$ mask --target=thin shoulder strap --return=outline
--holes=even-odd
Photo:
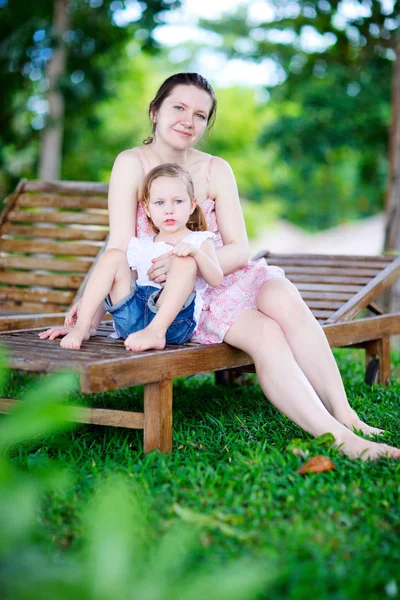
[[[139,150],[135,148],[134,151],[136,155],[137,155],[142,167],[143,175],[146,176],[146,171],[143,159]]]
[[[209,187],[212,164],[214,159],[214,156],[210,156],[209,162],[208,163],[206,181],[206,197],[209,198]]]

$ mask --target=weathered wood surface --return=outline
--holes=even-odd
[[[284,269],[288,279],[294,283],[318,320],[323,324],[349,321],[359,314],[373,302],[375,298],[391,285],[400,275],[400,258],[395,255],[373,256],[351,256],[337,255],[333,256],[317,255],[297,255],[275,254],[263,251],[257,254],[256,258],[265,258],[269,264],[279,266]],[[379,313],[379,308],[376,304],[371,306],[374,313]],[[333,306],[332,301],[343,300],[340,306]],[[318,298],[318,304],[314,303]]]
[[[92,182],[72,181],[54,181],[30,180],[25,183],[23,190],[26,192],[43,193],[58,193],[76,195],[74,194],[91,195],[108,195],[108,184]]]
[[[163,380],[158,382],[145,384],[144,393],[144,452],[147,453],[157,447],[162,453],[169,453],[172,449],[172,380]]]
[[[108,233],[107,192],[108,186],[83,182],[36,182],[22,181],[6,200],[6,206],[0,216],[0,314],[65,312],[73,302],[100,252],[104,247]]]
[[[135,412],[98,408],[92,408],[76,406],[76,416],[73,422],[88,424],[113,426],[114,427],[124,427],[136,429],[144,429],[144,414]],[[7,413],[19,402],[11,398],[0,398],[0,413]]]
[[[58,341],[38,340],[38,331],[1,333],[0,342],[4,343],[9,353],[8,363],[11,368],[29,371],[48,372],[63,368],[70,368],[79,372],[81,376],[81,391],[87,393],[113,390],[140,384],[154,383],[206,372],[246,366],[252,364],[252,360],[247,354],[224,343],[207,346],[192,344],[181,346],[170,346],[162,351],[152,351],[136,354],[126,351],[122,341],[108,338],[110,327],[103,327],[99,335],[83,343],[80,351],[63,350]],[[383,338],[392,334],[400,334],[400,314],[392,314],[361,319],[348,323],[329,324],[323,327],[331,346],[349,346]]]

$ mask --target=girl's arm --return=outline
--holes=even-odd
[[[209,285],[213,287],[218,287],[223,282],[223,272],[219,263],[214,245],[210,240],[206,240],[200,247],[194,257],[196,261],[199,273],[207,283]]]
[[[210,197],[215,200],[217,224],[224,244],[224,246],[216,250],[219,262],[224,274],[228,274],[247,265],[249,257],[249,252],[247,235],[236,183],[232,170],[228,163],[217,156],[213,161],[211,172],[209,191]]]
[[[218,287],[223,282],[223,273],[218,261],[214,245],[210,240],[206,240],[199,247],[187,242],[181,241],[176,243],[172,242],[167,242],[174,246],[174,249],[168,254],[180,257],[186,257],[190,256],[194,258],[197,264],[199,273],[208,284],[213,287]]]

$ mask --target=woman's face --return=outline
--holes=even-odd
[[[156,139],[160,138],[174,148],[179,149],[185,149],[194,146],[199,140],[203,134],[207,126],[208,119],[212,106],[212,100],[208,93],[194,86],[179,85],[174,88],[169,96],[165,99],[157,113],[151,116],[156,125]]]

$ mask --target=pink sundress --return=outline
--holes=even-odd
[[[227,332],[241,313],[249,309],[257,309],[256,301],[258,293],[263,284],[273,278],[284,278],[285,274],[282,268],[268,265],[264,258],[256,261],[250,261],[246,267],[239,269],[224,277],[222,284],[218,288],[209,287],[203,297],[204,302],[198,328],[190,341],[205,345],[222,342]],[[214,244],[217,248],[224,245],[218,228],[215,211],[215,202],[209,197],[201,206],[207,222],[209,230],[215,234]],[[137,209],[136,236],[140,237],[148,235],[154,235],[150,227],[148,219],[140,202]],[[207,178],[207,197],[209,178],[213,159],[211,155],[209,163]],[[140,153],[136,151],[144,171],[145,167]]]

